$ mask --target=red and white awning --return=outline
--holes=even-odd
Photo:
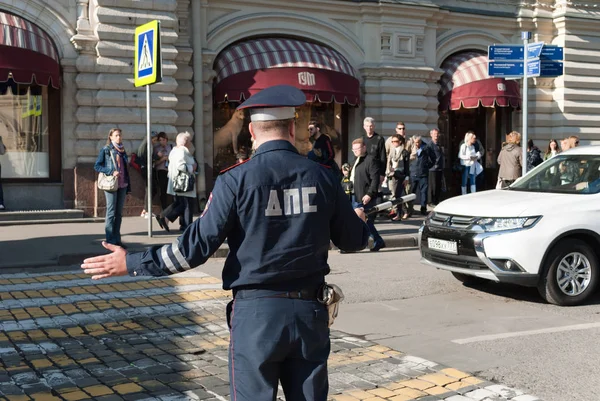
[[[327,47],[294,39],[278,38],[276,39],[256,39],[233,45],[219,55],[215,64],[217,74],[215,92],[217,102],[229,101],[238,102],[267,87],[280,84],[293,85],[304,91],[309,102],[318,101],[326,103],[333,102],[355,105],[359,103],[359,82],[352,66],[341,54]]]
[[[36,83],[43,86],[51,85],[55,88],[60,88],[60,71],[58,54],[50,37],[40,28],[34,24],[20,17],[0,11],[0,82],[7,82],[11,77],[14,82],[21,84],[29,84]]]
[[[476,108],[480,106],[489,107],[520,107],[521,99],[518,82],[513,80],[506,80],[502,78],[489,78],[488,73],[488,59],[485,55],[475,52],[465,52],[450,57],[443,62],[442,67],[444,72],[440,80],[441,90],[440,110],[456,110],[462,108]]]

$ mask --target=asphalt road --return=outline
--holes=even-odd
[[[535,289],[492,283],[475,288],[465,287],[448,273],[420,264],[418,252],[414,249],[385,249],[377,254],[368,252],[349,254],[330,253],[331,274],[328,280],[341,286],[346,296],[334,328],[395,348],[401,351],[473,373],[482,378],[503,383],[536,395],[547,401],[590,401],[600,399],[600,376],[597,372],[597,362],[600,358],[600,295],[584,306],[565,308],[543,303]],[[224,259],[213,259],[200,269],[219,278]]]

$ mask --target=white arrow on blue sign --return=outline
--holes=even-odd
[[[528,45],[527,57],[528,59],[532,59],[539,58],[541,53],[544,46],[544,42],[536,42],[538,43],[533,43]]]

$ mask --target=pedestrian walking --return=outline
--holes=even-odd
[[[106,236],[106,242],[110,244],[122,246],[120,230],[122,219],[122,213],[127,193],[131,192],[130,180],[128,168],[128,157],[122,141],[122,134],[121,130],[117,128],[113,128],[109,132],[106,145],[100,151],[94,167],[97,172],[109,176],[115,176],[117,182],[116,189],[112,190],[104,190],[106,202],[105,232]]]
[[[380,179],[380,186],[385,178],[385,172],[387,164],[385,144],[384,138],[375,131],[375,120],[371,117],[366,117],[363,122],[363,126],[365,133],[363,137],[367,152],[367,154],[371,156],[378,168]]]
[[[386,171],[390,191],[394,200],[399,198],[405,195],[405,183],[408,182],[410,174],[409,169],[409,160],[410,154],[405,148],[405,138],[396,134],[391,136],[391,148],[388,157],[388,167]],[[400,203],[392,208],[392,221],[400,221],[402,217],[402,204]]]
[[[527,171],[529,171],[543,162],[542,154],[540,149],[534,145],[533,139],[529,139],[527,143],[527,158],[526,163],[527,161]]]
[[[194,185],[195,179],[195,175],[198,165],[189,150],[191,144],[192,136],[187,132],[178,134],[176,141],[176,147],[171,150],[169,156],[167,193],[175,197],[174,202],[161,212],[156,218],[160,226],[168,232],[170,231],[167,221],[173,222],[179,217],[180,227],[180,231],[184,231],[191,224],[193,219],[194,201],[197,196],[196,190]],[[189,188],[178,188],[176,182],[183,175],[187,175],[186,177],[189,183]]]
[[[0,210],[5,210],[4,200],[3,196],[4,196],[3,192],[2,183],[1,172],[2,174],[1,166],[1,162],[0,164]],[[0,156],[5,154],[6,152],[6,147],[3,142],[1,135],[0,138]]]
[[[481,158],[481,153],[477,150],[475,146],[477,139],[475,133],[472,131],[468,131],[465,135],[464,141],[460,146],[458,157],[462,166],[461,189],[461,194],[463,195],[467,193],[467,183],[471,184],[470,185],[471,194],[477,192],[475,178],[482,171],[482,167],[478,162]]]
[[[340,180],[342,175],[338,166],[335,160],[335,152],[332,143],[331,138],[327,135],[321,132],[321,124],[314,120],[309,122],[308,127],[309,136],[312,143],[312,149],[308,153],[307,157],[311,160],[315,161],[329,167],[332,173],[336,179]]]
[[[414,138],[413,153],[410,158],[411,159],[410,168],[410,179],[411,187],[410,192],[416,194],[420,204],[420,215],[427,215],[427,201],[428,191],[429,169],[433,164],[430,157],[430,154],[427,150],[427,145],[424,144],[420,136],[415,136]]]
[[[506,135],[506,140],[498,157],[497,161],[499,165],[498,182],[496,188],[501,189],[505,188],[511,185],[517,178],[521,177],[522,171],[522,149],[520,145],[521,135],[519,132],[513,131]]]
[[[227,238],[230,252],[224,264],[223,289],[233,289],[234,300],[229,304],[230,341],[229,354],[230,398],[237,401],[270,401],[275,399],[280,381],[287,400],[326,400],[328,389],[327,364],[330,348],[327,307],[318,301],[318,295],[330,270],[327,261],[330,240],[341,249],[355,252],[367,246],[368,228],[359,217],[365,219],[363,209],[353,210],[340,185],[326,168],[300,155],[294,146],[295,134],[295,107],[305,104],[305,94],[292,86],[281,85],[265,89],[251,97],[237,109],[250,109],[251,121],[249,128],[257,147],[252,159],[224,171],[218,178],[203,214],[175,243],[150,249],[142,253],[127,253],[119,247],[103,244],[112,253],[84,260],[82,268],[95,279],[121,275],[169,275],[202,265]]]
[[[427,151],[432,165],[429,169],[429,175],[428,184],[429,192],[428,194],[429,202],[432,206],[436,206],[440,201],[443,185],[443,172],[445,164],[443,148],[439,143],[440,135],[439,129],[435,128],[430,131],[431,142],[427,146]]]
[[[169,155],[174,146],[168,143],[168,138],[165,132],[159,132],[157,136],[158,142],[154,147],[153,153],[154,167],[154,173],[156,177],[156,182],[158,185],[158,190],[161,207],[163,211],[173,202],[172,196],[168,194],[168,175]]]
[[[140,144],[137,151],[136,158],[140,167],[140,172],[145,185],[144,204],[143,209],[141,213],[141,217],[148,218],[152,217],[152,211],[145,211],[148,204],[148,199],[147,160],[147,138],[145,135],[144,138]],[[158,192],[158,183],[153,169],[152,172],[152,200]],[[156,131],[152,131],[151,136],[151,150],[158,144],[158,134]],[[152,162],[149,168],[153,168],[154,162],[154,157],[152,157]]]
[[[356,158],[351,171],[351,180],[353,184],[355,200],[355,208],[363,208],[367,211],[376,205],[376,198],[380,181],[379,178],[379,167],[377,162],[367,152],[367,147],[363,138],[357,138],[352,143],[352,150]],[[374,223],[375,215],[370,215],[367,220],[370,235],[374,241],[371,251],[378,251],[386,246],[385,242],[378,232]]]

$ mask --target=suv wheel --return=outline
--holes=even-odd
[[[581,304],[593,294],[598,283],[600,273],[596,254],[586,242],[576,239],[566,239],[557,243],[547,259],[548,266],[538,285],[538,290],[543,298],[550,303],[563,306],[569,306]]]
[[[486,280],[479,277],[469,275],[461,273],[455,272],[451,272],[453,276],[464,284],[469,286],[474,285],[483,284]]]

